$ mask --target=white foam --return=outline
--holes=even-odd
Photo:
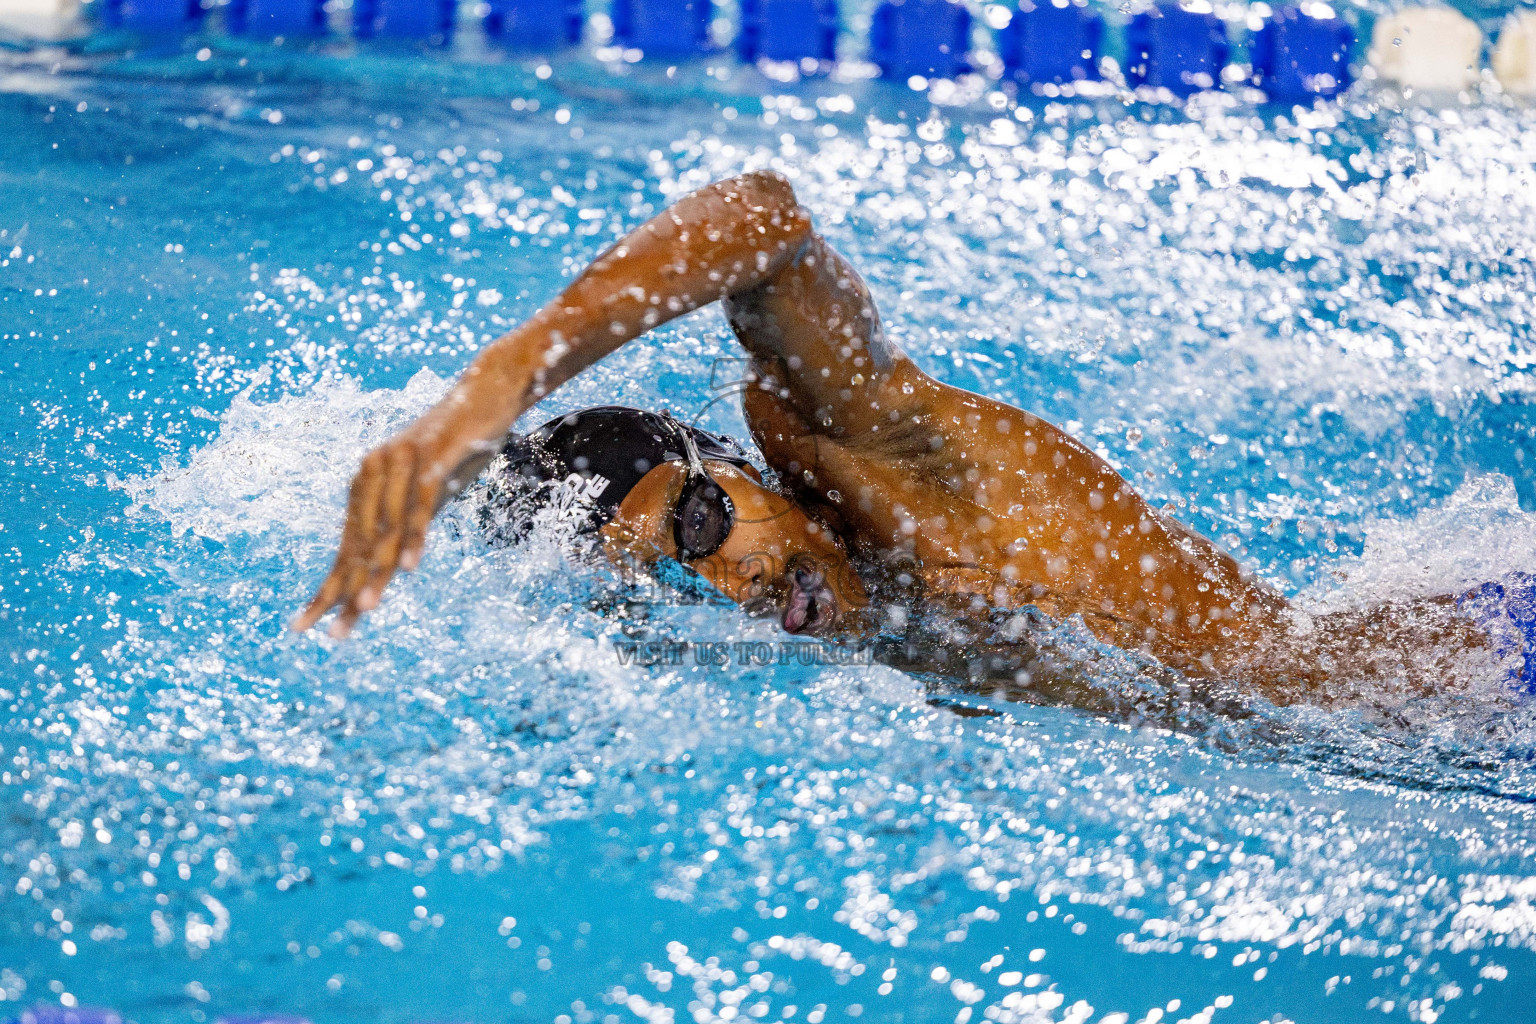
[[[1536,570],[1536,516],[1520,509],[1513,480],[1503,474],[1493,473],[1469,478],[1450,498],[1409,518],[1376,519],[1365,524],[1366,541],[1361,554],[1340,561],[1333,570],[1333,579],[1316,584],[1298,596],[1302,604],[1330,610],[1376,602],[1456,593],[1514,570]]]
[[[437,400],[446,389],[447,380],[423,368],[403,388],[364,391],[357,379],[345,376],[324,380],[307,393],[286,395],[268,404],[254,401],[251,388],[235,398],[223,418],[219,438],[193,454],[188,464],[147,477],[131,477],[119,483],[134,499],[135,508],[163,514],[177,536],[189,533],[224,543],[237,536],[260,536],[272,531],[334,539],[347,486],[363,455]]]

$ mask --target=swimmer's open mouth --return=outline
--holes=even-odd
[[[782,622],[784,629],[791,634],[808,633],[814,634],[831,625],[837,617],[837,602],[835,594],[827,584],[825,574],[821,569],[803,565],[797,567],[789,574],[790,592],[784,610]]]

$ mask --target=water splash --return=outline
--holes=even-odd
[[[1522,509],[1512,480],[1501,474],[1485,474],[1468,479],[1451,497],[1410,517],[1369,520],[1363,525],[1364,547],[1360,554],[1340,559],[1328,570],[1334,581],[1319,582],[1299,596],[1304,605],[1325,611],[1367,604],[1464,593],[1481,582],[1497,580],[1514,571],[1530,571],[1536,567],[1536,516]]]

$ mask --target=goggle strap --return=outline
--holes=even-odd
[[[662,413],[664,419],[672,428],[683,444],[685,457],[690,478],[705,475],[701,457],[691,431],[668,411]]]

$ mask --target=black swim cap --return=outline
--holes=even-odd
[[[511,434],[501,450],[506,459],[505,475],[515,495],[527,495],[530,499],[519,504],[525,522],[514,524],[514,534],[522,533],[531,514],[548,501],[550,488],[530,486],[550,482],[563,482],[592,504],[590,519],[579,528],[584,532],[595,530],[611,520],[624,497],[652,468],[665,462],[685,461],[682,431],[691,434],[701,457],[744,467],[752,465],[738,446],[728,439],[664,416],[628,407],[602,406],[573,412],[549,421],[528,435]]]

